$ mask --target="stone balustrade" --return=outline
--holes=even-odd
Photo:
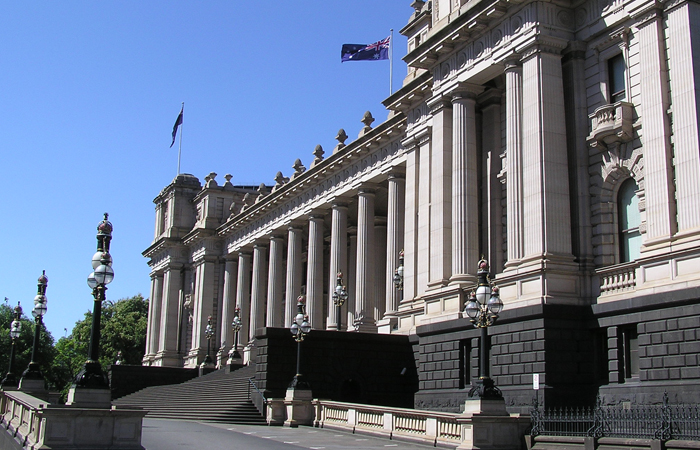
[[[600,279],[600,295],[605,296],[619,293],[623,291],[635,290],[636,286],[636,270],[639,264],[633,263],[626,263],[599,269],[596,272]]]
[[[9,449],[72,448],[70,449],[116,448],[127,450],[144,450],[141,445],[142,427],[142,419],[146,412],[142,410],[112,408],[108,409],[82,408],[52,404],[20,391],[5,391],[0,394],[0,448]]]
[[[509,440],[517,442],[529,423],[529,418],[518,415],[501,415],[465,413],[461,414],[388,407],[318,400],[313,400],[313,426],[386,437],[390,439],[419,442],[435,446],[465,449],[476,448],[501,448],[497,442],[505,436]],[[284,420],[285,401],[280,398],[267,401],[269,425],[281,425]],[[475,430],[481,430],[476,432],[482,437],[475,437]]]
[[[626,102],[616,102],[618,103],[604,105],[596,109],[589,117],[591,121],[591,133],[588,137],[589,142],[593,147],[601,143],[607,145],[616,142],[629,142],[633,137],[633,131],[634,109],[633,104]]]
[[[411,440],[428,443],[432,445],[452,446],[457,447],[462,443],[462,427],[466,425],[458,422],[460,418],[464,419],[464,416],[459,414],[365,405],[317,400],[315,400],[316,418],[314,424],[321,427],[342,429],[354,432],[360,432],[383,435],[393,439],[400,439]]]

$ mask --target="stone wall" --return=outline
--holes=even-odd
[[[199,373],[199,368],[183,368],[148,366],[124,365],[112,365],[107,368],[110,385],[113,400],[151,386],[155,386],[182,383],[197,377]],[[206,373],[212,370],[207,368]]]
[[[371,334],[313,330],[301,344],[301,373],[312,389],[314,397],[337,401],[399,407],[412,407],[414,393],[419,389],[413,351],[408,336]],[[256,334],[257,367],[256,382],[267,398],[283,398],[289,384],[295,376],[297,344],[287,328],[262,328]]]

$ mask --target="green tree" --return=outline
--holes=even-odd
[[[54,345],[54,339],[42,323],[41,325],[36,357],[49,389],[54,389],[62,387],[62,379],[61,374],[54,371],[53,362],[56,352]],[[23,313],[20,319],[21,325],[20,335],[17,339],[15,350],[15,364],[13,372],[19,379],[30,362],[34,336],[35,320],[29,318]],[[14,306],[4,302],[0,307],[0,379],[4,378],[8,371],[11,340],[9,333],[11,323],[14,319]],[[29,304],[25,308],[30,308]]]
[[[140,364],[144,355],[147,324],[148,302],[140,294],[131,298],[103,302],[101,310],[100,356],[99,360],[104,370],[117,360],[117,352],[122,351],[122,364]],[[69,384],[81,369],[87,357],[92,323],[92,311],[87,311],[83,320],[76,323],[70,335],[59,340],[56,346],[57,356],[55,363],[58,372],[70,374]]]

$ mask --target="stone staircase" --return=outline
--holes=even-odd
[[[113,405],[121,407],[139,407],[148,411],[146,417],[242,424],[266,424],[265,419],[249,398],[249,378],[255,376],[255,365],[250,365],[228,373],[222,369],[180,384],[150,387],[112,401]]]

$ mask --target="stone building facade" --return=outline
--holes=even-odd
[[[195,176],[181,174],[156,197],[156,232],[153,244],[144,252],[151,268],[152,288],[145,365],[194,367],[203,360],[207,346],[204,332],[209,314],[217,325],[218,363],[224,363],[234,341],[230,325],[237,306],[243,319],[239,351],[250,348],[262,327],[288,327],[296,311],[296,297],[304,291],[312,328],[360,333],[397,333],[411,336],[420,383],[414,404],[423,409],[458,410],[478,369],[479,333],[463,316],[465,300],[475,286],[477,262],[483,254],[491,263],[491,279],[499,286],[505,309],[490,330],[490,372],[512,410],[525,409],[536,393],[545,404],[585,404],[600,394],[605,402],[656,402],[666,390],[674,401],[700,401],[700,144],[695,56],[699,47],[700,6],[690,1],[612,0],[551,1],[527,0],[415,0],[408,24],[400,31],[408,40],[407,75],[402,88],[383,102],[390,112],[387,120],[376,126],[368,113],[356,139],[346,144],[347,134],[340,129],[337,146],[327,156],[319,145],[307,170],[298,160],[290,177],[278,173],[273,187],[218,185],[212,172],[202,185]],[[338,316],[332,298],[340,271],[350,297]],[[397,290],[393,280],[403,250],[403,289]],[[539,374],[541,391],[533,392],[533,375]]]

